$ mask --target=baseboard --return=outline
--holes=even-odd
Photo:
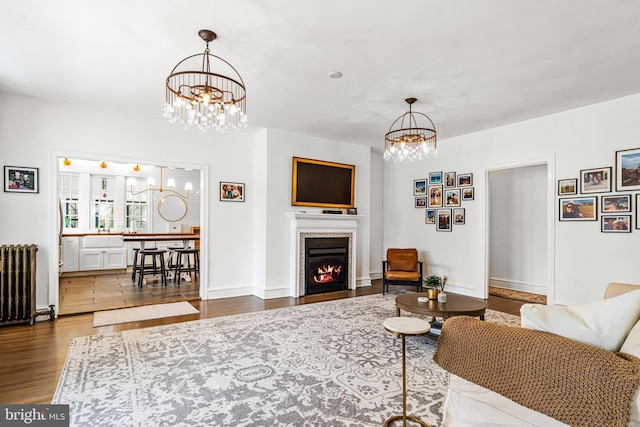
[[[242,296],[253,295],[253,287],[240,287],[236,288],[216,289],[211,289],[207,290],[207,299],[217,299],[233,297]]]
[[[277,298],[290,297],[290,287],[285,287],[287,288],[269,289],[253,288],[253,295],[258,297],[264,300]]]
[[[547,295],[547,286],[545,285],[530,283],[522,282],[511,280],[496,278],[489,278],[488,282],[489,286],[494,287],[513,290],[541,295]]]
[[[370,272],[370,276],[371,280],[377,280],[382,279],[382,271],[378,272]]]
[[[356,287],[368,287],[372,286],[371,279],[370,277],[361,277],[363,278],[358,278],[356,281]]]

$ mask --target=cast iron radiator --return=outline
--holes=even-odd
[[[50,306],[48,310],[36,312],[36,259],[37,245],[0,245],[0,323],[10,323],[29,322],[32,326],[36,316],[48,314],[53,321],[54,317],[54,306]]]

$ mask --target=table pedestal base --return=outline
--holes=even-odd
[[[394,422],[399,420],[402,421],[406,419],[407,420],[403,422],[403,425],[406,425],[406,421],[410,421],[418,424],[425,427],[429,427],[429,424],[416,417],[412,416],[408,416],[404,417],[403,415],[396,415],[398,416],[393,416],[388,419],[385,423],[385,427],[391,427]]]

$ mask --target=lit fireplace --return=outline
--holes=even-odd
[[[306,250],[305,251],[305,294],[308,295],[348,289],[348,278],[346,272],[348,271],[349,239],[345,237],[329,238],[320,237],[322,238],[307,238],[305,241]]]

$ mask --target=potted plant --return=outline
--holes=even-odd
[[[436,299],[442,283],[441,277],[434,275],[430,275],[424,279],[424,283],[427,290],[427,297],[434,300]]]

